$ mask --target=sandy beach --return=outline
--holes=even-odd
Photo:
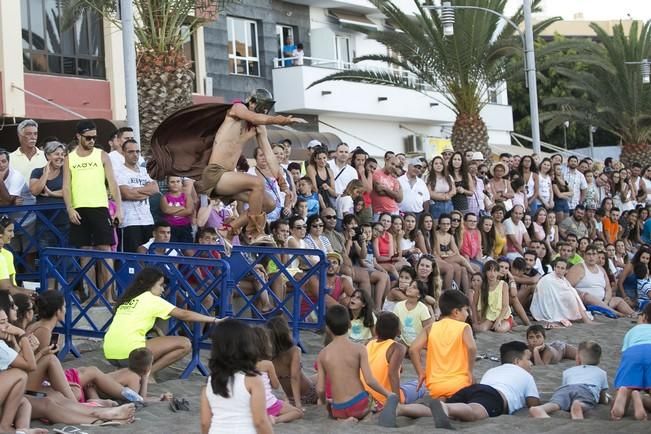
[[[487,434],[534,433],[604,433],[614,432],[639,433],[651,433],[651,422],[638,422],[627,416],[623,421],[615,422],[609,420],[609,407],[600,405],[597,409],[586,414],[587,420],[576,422],[570,421],[568,413],[559,412],[546,420],[533,420],[524,410],[510,416],[503,416],[474,423],[453,422],[454,428],[463,432]],[[190,400],[190,411],[173,413],[164,402],[152,404],[138,411],[136,415],[138,419],[134,424],[118,427],[83,427],[84,431],[90,433],[120,432],[154,434],[177,433],[199,433],[199,393],[207,378],[194,373],[188,380],[179,380],[180,369],[168,369],[160,374],[158,383],[150,386],[151,395],[167,391]],[[562,340],[575,344],[588,339],[599,342],[604,352],[600,366],[607,371],[611,385],[619,362],[621,342],[624,335],[633,325],[630,319],[615,320],[599,317],[592,326],[577,324],[567,329],[548,330],[547,341]],[[304,419],[293,423],[276,425],[274,429],[278,433],[347,433],[368,432],[381,433],[398,432],[409,433],[434,430],[433,422],[429,418],[417,420],[398,418],[398,429],[381,428],[376,425],[376,418],[372,416],[357,424],[342,423],[327,419],[325,408],[307,407]],[[567,359],[558,365],[532,368],[543,401],[547,400],[560,384],[562,370],[575,364]],[[69,355],[64,364],[65,367],[95,365],[108,372],[112,368],[103,360],[99,341],[78,340],[79,348],[84,352],[79,360]],[[498,356],[499,344],[513,340],[524,340],[525,327],[519,325],[512,332],[504,334],[483,333],[476,336],[479,352]],[[304,356],[303,364],[308,373],[313,373],[312,367],[317,353],[321,347],[322,335],[305,331],[301,336],[307,352]],[[478,360],[474,374],[478,380],[486,370],[498,364],[489,360]],[[406,361],[403,379],[415,379],[415,373],[411,364]],[[202,355],[206,360],[209,355],[207,351]],[[47,427],[39,422],[35,426]],[[62,424],[49,427],[62,428]]]

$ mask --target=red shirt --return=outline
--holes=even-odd
[[[373,212],[377,214],[386,212],[392,214],[398,214],[399,210],[398,203],[391,197],[384,195],[380,195],[376,193],[375,188],[371,193],[371,197]],[[373,183],[378,184],[392,191],[398,191],[400,188],[400,184],[396,177],[387,174],[382,170],[376,170],[373,174]]]

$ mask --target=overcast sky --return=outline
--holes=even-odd
[[[576,13],[582,13],[585,20],[608,20],[629,19],[628,13],[634,19],[639,19],[645,21],[651,19],[651,1],[647,0],[543,0],[543,5],[544,15],[553,16],[561,16],[565,19],[572,19]],[[509,0],[509,4],[510,12],[514,11],[518,6],[522,4],[522,0]]]

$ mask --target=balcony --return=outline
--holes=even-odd
[[[377,13],[377,9],[367,0],[286,0],[286,2],[296,4],[312,7],[317,7],[326,9],[339,8],[363,14]]]
[[[326,82],[307,89],[315,81],[341,70],[347,70],[360,66],[338,61],[304,57],[304,66],[292,66],[282,67],[284,59],[274,59],[273,80],[274,95],[276,100],[275,110],[279,112],[288,112],[300,114],[346,116],[358,118],[432,124],[452,124],[456,117],[451,110],[444,106],[445,100],[441,94],[435,92],[428,86],[422,85],[423,92],[381,85],[336,81]],[[504,104],[488,104],[482,112],[489,128],[504,131],[511,131],[513,127],[511,106]],[[415,77],[406,76],[417,83]],[[506,101],[498,96],[498,101]]]

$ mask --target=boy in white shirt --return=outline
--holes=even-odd
[[[442,428],[453,429],[448,419],[452,418],[462,421],[474,421],[506,414],[512,414],[526,406],[530,408],[540,404],[538,390],[531,372],[531,352],[525,342],[513,341],[503,344],[500,348],[500,353],[502,365],[486,371],[479,384],[473,384],[462,389],[453,395],[444,403],[438,400],[431,400],[430,405],[436,428]]]
[[[563,373],[561,387],[556,390],[548,403],[530,408],[529,412],[531,416],[538,418],[549,418],[549,414],[559,410],[570,411],[572,420],[583,419],[583,412],[594,407],[599,403],[607,404],[606,392],[608,388],[607,372],[596,366],[600,360],[602,351],[600,345],[591,341],[584,341],[579,344],[578,351],[576,358],[577,366],[567,369]]]

